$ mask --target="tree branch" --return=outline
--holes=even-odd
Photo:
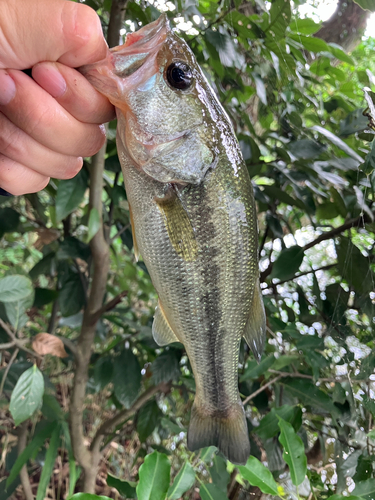
[[[15,346],[20,350],[22,350],[35,357],[35,358],[42,359],[44,358],[35,352],[33,351],[32,351],[25,347],[25,344],[29,341],[27,340],[22,340],[18,339],[6,323],[0,318],[0,326],[4,329],[7,334],[12,340],[12,342],[7,344],[2,344],[2,346],[9,346],[8,348],[14,347]],[[0,350],[3,350],[1,346],[0,344]]]
[[[149,400],[156,394],[159,392],[166,392],[170,389],[170,385],[165,383],[161,383],[157,385],[150,388],[141,395],[132,406],[131,408],[122,410],[111,418],[103,423],[99,428],[96,433],[93,440],[91,445],[91,449],[94,455],[100,454],[100,449],[103,436],[107,433],[114,427],[126,420],[137,411]]]
[[[26,500],[34,500],[34,497],[32,491],[28,473],[26,464],[24,465],[21,470],[19,474],[24,493]],[[18,450],[18,455],[19,457],[26,447],[27,442],[28,426],[28,421],[24,421],[20,426],[19,429],[18,442],[17,446]]]
[[[0,396],[2,394],[7,376],[12,365],[15,360],[16,359],[19,352],[19,351],[18,347],[12,354],[12,355],[6,367],[1,381],[0,388]]]
[[[340,226],[329,231],[323,233],[317,238],[303,247],[301,248],[305,251],[315,246],[323,241],[327,240],[332,239],[337,236],[344,232],[344,231],[353,227],[358,226],[361,221],[364,223],[368,221],[369,217],[364,214],[356,218],[350,219],[346,222]],[[374,216],[375,219],[375,213]]]
[[[259,394],[265,390],[267,388],[274,383],[276,383],[281,377],[282,379],[282,375],[280,375],[271,380],[261,387],[248,396],[243,402],[243,405],[247,404],[248,402],[254,398]]]
[[[90,198],[89,205],[90,209],[96,208],[100,218],[101,228],[91,240],[90,245],[92,254],[93,276],[82,325],[81,331],[76,348],[76,368],[70,404],[70,428],[72,444],[75,457],[84,470],[85,477],[84,482],[84,491],[88,493],[94,493],[97,463],[93,463],[93,456],[84,443],[83,418],[84,402],[91,352],[96,330],[97,314],[101,309],[106,288],[107,277],[109,269],[109,248],[104,238],[102,218],[102,199],[104,160],[106,148],[106,143],[92,159],[90,175]]]
[[[108,302],[102,306],[100,310],[96,313],[95,320],[96,321],[98,321],[102,315],[116,307],[116,305],[120,303],[125,296],[127,296],[128,292],[129,291],[122,291],[122,292]]]

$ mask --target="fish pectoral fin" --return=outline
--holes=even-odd
[[[266,331],[266,319],[263,301],[259,281],[258,279],[255,286],[254,294],[249,316],[245,327],[244,334],[245,341],[251,349],[258,362],[259,362],[263,351]]]
[[[171,343],[176,342],[180,342],[174,333],[165,315],[159,300],[158,306],[156,307],[154,319],[152,327],[152,331],[153,337],[156,343],[160,346],[164,346]]]
[[[198,250],[197,243],[193,227],[187,213],[175,191],[171,187],[163,198],[154,198],[163,216],[169,239],[175,251],[184,261],[189,262],[196,260]]]
[[[235,464],[245,464],[250,454],[250,446],[247,423],[242,403],[239,400],[238,403],[232,406],[230,412],[227,416],[211,414],[205,414],[204,409],[200,408],[196,403],[193,404],[187,438],[187,444],[190,451],[209,446],[216,446],[226,457],[230,461]]]
[[[132,234],[133,243],[134,251],[136,262],[138,262],[140,253],[139,254],[139,250],[135,234],[135,230],[134,221],[132,210],[130,204],[129,205],[129,211],[130,219]]]

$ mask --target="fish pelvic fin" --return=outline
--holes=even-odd
[[[260,361],[264,346],[266,334],[266,316],[259,281],[258,279],[255,286],[253,300],[250,310],[250,313],[244,331],[244,337],[246,342],[252,351],[258,362]]]
[[[133,245],[136,262],[138,262],[140,254],[136,238],[135,231],[134,220],[132,210],[130,204],[129,205],[129,211],[131,227],[132,233]]]
[[[161,304],[159,299],[158,305],[155,310],[155,314],[153,323],[152,327],[152,331],[153,337],[156,343],[160,346],[164,346],[171,343],[176,342],[180,342],[173,331],[165,315]]]
[[[247,424],[242,403],[240,401],[230,409],[225,416],[222,411],[216,416],[205,412],[194,403],[192,409],[190,423],[187,436],[187,445],[190,451],[209,446],[216,446],[226,457],[231,462],[235,464],[245,464],[250,454],[250,445]]]
[[[191,262],[197,259],[198,247],[193,227],[188,215],[179,198],[176,192],[173,188],[169,188],[167,192],[163,198],[154,198],[163,216],[164,222],[168,233],[169,239],[176,253],[186,262]]]

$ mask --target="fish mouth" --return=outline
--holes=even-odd
[[[126,90],[134,86],[137,79],[136,71],[144,66],[146,72],[151,74],[157,72],[155,60],[156,55],[162,46],[171,30],[167,16],[163,14],[155,21],[145,26],[136,32],[127,34],[124,44],[120,46],[109,49],[106,58],[98,62],[80,67],[79,70],[97,90],[103,94],[116,106],[121,107],[121,97]]]

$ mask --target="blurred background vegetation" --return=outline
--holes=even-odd
[[[95,158],[86,160],[83,170],[72,180],[54,181],[42,192],[17,198],[0,198],[0,429],[2,454],[0,460],[0,499],[66,499],[78,492],[81,500],[93,499],[92,493],[112,498],[215,500],[281,498],[374,500],[375,404],[374,398],[375,366],[375,251],[374,195],[375,187],[374,107],[371,90],[375,85],[374,37],[364,35],[371,11],[375,11],[375,0],[340,0],[328,21],[321,22],[326,3],[283,0],[181,0],[157,1],[90,0],[86,2],[97,11],[110,44],[116,46],[124,35],[154,20],[164,11],[187,42],[233,122],[254,187],[258,212],[261,283],[267,315],[267,341],[263,358],[258,365],[243,341],[240,348],[239,382],[248,421],[252,456],[246,466],[235,468],[212,447],[193,454],[186,449],[186,433],[195,387],[187,356],[181,343],[159,348],[152,339],[151,328],[157,297],[142,260],[135,262],[127,201],[115,144],[115,122],[109,124],[107,146]]]

